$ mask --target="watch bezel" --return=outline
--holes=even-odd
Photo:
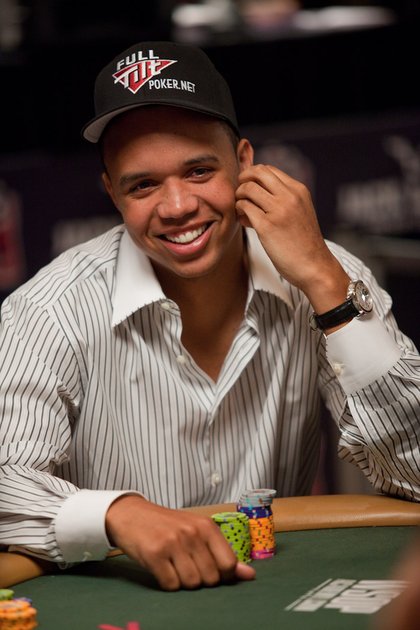
[[[347,299],[351,299],[355,307],[360,314],[355,317],[359,317],[363,315],[372,311],[373,307],[373,301],[369,289],[365,283],[361,280],[358,280],[350,282],[347,293]],[[363,291],[367,297],[369,302],[366,306],[361,295]]]

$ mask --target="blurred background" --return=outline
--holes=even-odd
[[[169,0],[121,0],[107,3],[97,0],[0,0],[0,302],[15,288],[63,250],[100,233],[121,220],[104,193],[100,179],[101,167],[95,148],[81,138],[80,129],[93,115],[93,82],[99,70],[125,48],[141,40],[166,39],[200,45],[230,83],[242,132],[254,142],[257,160],[273,163],[310,187],[324,235],[341,243],[363,259],[394,298],[394,312],[402,328],[420,347],[420,97],[418,68],[420,57],[420,0],[384,0],[376,2],[328,2],[289,0],[211,0],[196,2]],[[326,418],[323,462],[315,492],[370,492],[369,486],[348,464],[337,464],[334,444],[335,430]]]

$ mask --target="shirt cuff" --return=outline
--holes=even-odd
[[[390,335],[381,321],[376,314],[372,312],[360,318],[355,318],[342,328],[327,336],[327,358],[339,381],[345,393],[349,395],[367,386],[386,374],[401,357],[403,352]]]
[[[138,494],[134,492],[117,491],[87,490],[83,489],[69,496],[60,509],[55,520],[55,531],[57,543],[62,555],[64,562],[69,563],[104,559],[111,548],[105,529],[105,516],[110,505],[119,497],[126,494]]]

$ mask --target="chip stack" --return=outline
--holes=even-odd
[[[247,515],[241,512],[220,512],[212,515],[212,519],[219,527],[223,535],[234,552],[239,561],[246,563],[251,562],[251,542],[249,526],[249,520]]]
[[[0,630],[32,630],[37,627],[36,615],[37,613],[36,609],[32,607],[30,600],[23,598],[17,598],[13,599],[13,591],[6,589],[0,589]]]
[[[276,550],[276,545],[274,533],[274,523],[271,505],[277,491],[270,489],[253,489],[244,491],[238,502],[237,510],[248,517],[251,542],[251,559],[263,559],[273,557]]]

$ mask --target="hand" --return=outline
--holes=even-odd
[[[209,518],[187,512],[160,507],[137,495],[124,495],[111,504],[106,516],[106,527],[108,536],[112,544],[118,547],[154,575],[163,589],[171,591],[181,588],[193,589],[202,586],[213,586],[220,582],[234,579],[247,580],[255,578],[255,571],[252,567],[238,562],[235,555],[215,523]]]
[[[236,210],[242,225],[254,228],[265,250],[276,268],[283,277],[306,294],[316,312],[323,313],[343,302],[346,297],[349,278],[338,261],[330,251],[323,239],[309,191],[305,185],[295,180],[282,171],[270,165],[254,165],[242,171],[239,177],[239,184],[236,194]]]
[[[396,580],[407,581],[407,588],[395,599],[382,610],[375,615],[372,629],[377,630],[419,630],[420,606],[420,537],[419,532],[416,532],[417,536],[408,547],[396,566],[390,579]]]

